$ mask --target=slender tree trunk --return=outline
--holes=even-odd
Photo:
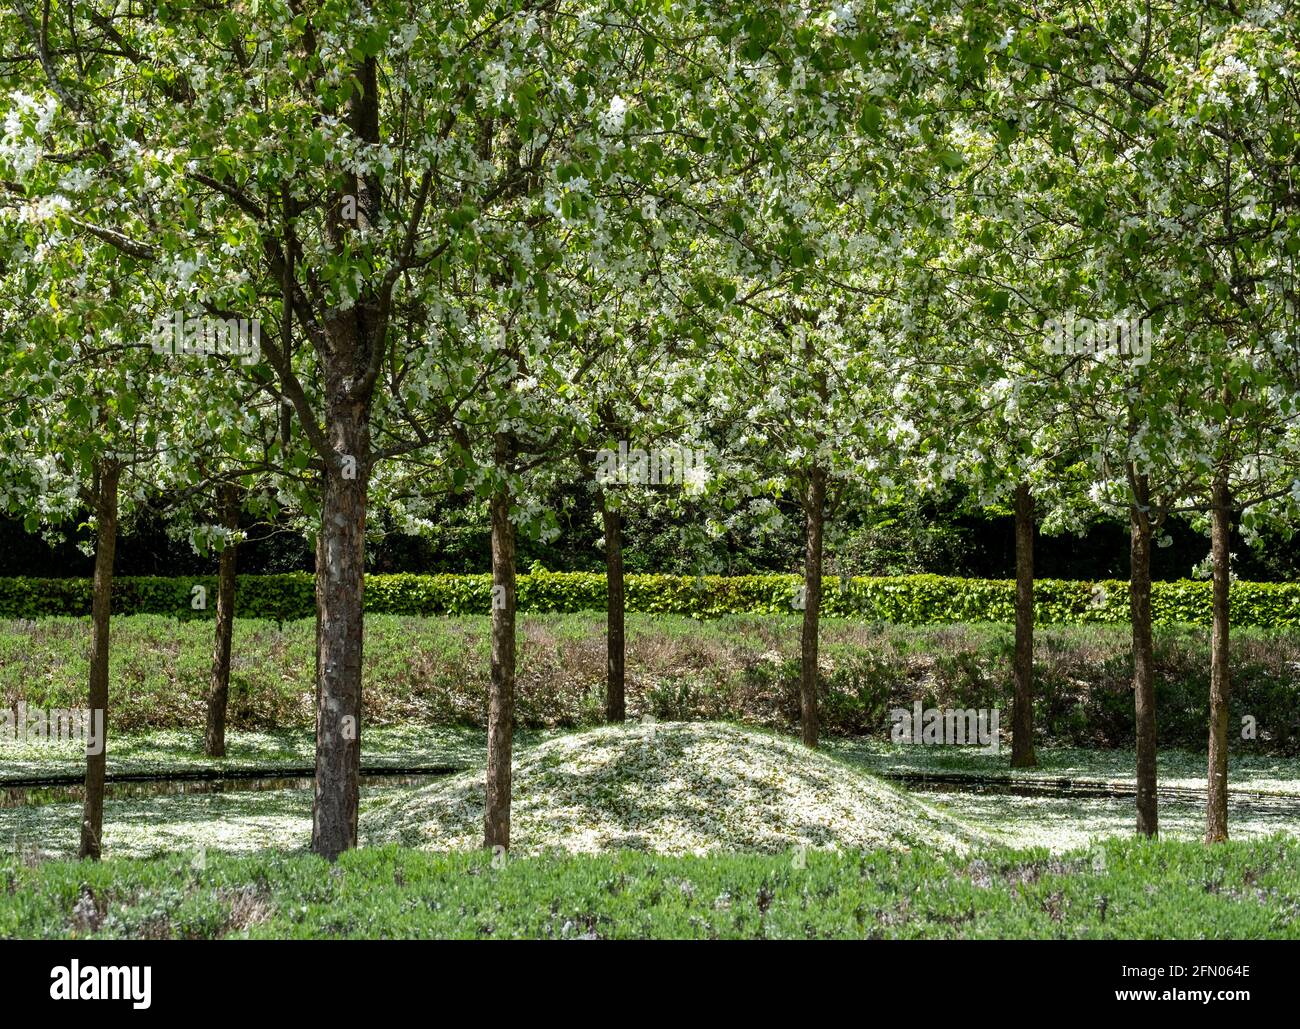
[[[607,693],[606,716],[610,723],[622,722],[625,718],[625,598],[622,547],[622,513],[608,508],[602,491],[600,498],[606,549],[607,596]]]
[[[318,630],[317,671],[316,763],[312,850],[331,860],[356,845],[359,796],[363,631],[364,554],[370,438],[368,405],[350,398],[344,389],[329,388],[331,400],[326,423],[336,457],[326,466],[316,580]]]
[[[1213,618],[1212,623],[1206,843],[1222,842],[1228,840],[1227,794],[1228,734],[1230,687],[1228,660],[1230,615],[1229,594],[1230,499],[1226,471],[1220,470],[1216,475],[1212,489]]]
[[[811,748],[817,747],[819,732],[818,694],[819,622],[822,586],[823,547],[826,493],[826,474],[822,468],[814,468],[810,476],[806,501],[806,542],[804,588],[804,603],[801,640],[801,666],[800,691],[802,743]]]
[[[1131,547],[1130,604],[1134,668],[1137,798],[1137,833],[1154,839],[1158,834],[1157,767],[1157,744],[1154,681],[1154,652],[1151,603],[1151,553],[1152,531],[1149,507],[1149,480],[1145,474],[1134,478],[1134,502],[1130,507]]]
[[[1015,634],[1013,672],[1014,693],[1011,767],[1020,768],[1037,766],[1034,744],[1033,702],[1034,698],[1033,669],[1034,597],[1034,504],[1028,484],[1021,481],[1015,488],[1016,600],[1015,605]]]
[[[503,487],[493,495],[491,502],[493,601],[491,639],[491,685],[488,726],[488,756],[485,813],[485,846],[509,848],[512,769],[512,744],[515,698],[516,608],[515,530],[510,518],[511,493]],[[498,436],[497,447],[500,467],[509,451],[508,443]]]
[[[122,465],[115,460],[103,460],[99,466],[96,503],[97,530],[92,605],[92,638],[89,677],[89,702],[91,725],[100,724],[98,753],[87,755],[79,858],[98,860],[101,856],[108,727],[109,651],[112,582],[118,529],[118,490]]]
[[[218,583],[214,648],[205,737],[205,751],[208,756],[221,757],[225,756],[225,734],[230,674],[230,661],[235,599],[237,544],[229,538],[219,557]],[[219,501],[223,527],[232,532],[238,529],[240,506],[238,485],[232,483],[221,486]]]
[[[324,533],[318,532],[316,541],[315,552],[314,579],[317,583],[317,615],[315,627],[315,641],[314,658],[315,664],[314,681],[316,688],[315,703],[319,707],[320,696],[322,620],[319,616],[319,578],[325,566]]]
[[[359,801],[364,617],[364,562],[369,479],[372,472],[371,421],[374,386],[382,366],[387,339],[390,287],[365,282],[354,304],[330,307],[321,319],[320,364],[323,386],[325,440],[319,448],[324,464],[316,570],[317,634],[316,673],[316,749],[312,851],[330,860],[356,845]],[[352,246],[348,235],[382,222],[384,197],[377,170],[351,174],[341,183],[323,220],[332,255],[338,256]],[[343,112],[348,132],[356,142],[373,146],[380,141],[379,65],[375,57],[365,57],[351,66],[353,84]],[[281,293],[291,297],[296,247],[292,229],[295,203],[286,197],[287,265]],[[290,332],[285,332],[282,355],[286,375],[291,364]],[[355,206],[350,223],[341,217],[346,202]]]

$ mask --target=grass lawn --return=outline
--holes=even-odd
[[[444,854],[389,847],[346,852],[334,866],[309,854],[210,855],[201,868],[177,855],[150,860],[115,858],[96,864],[60,860],[31,865],[0,858],[0,937],[214,938],[239,937],[813,938],[1300,938],[1300,840],[1276,838],[1205,847],[1192,842],[1116,840],[1094,849],[1063,854],[997,849],[966,857],[923,850],[757,855],[667,856],[628,852],[600,855],[542,855],[496,861],[484,852]]]
[[[798,731],[799,631],[798,615],[734,615],[712,620],[630,612],[627,619],[627,706],[630,716],[650,714],[662,721],[731,721],[789,732]],[[887,737],[890,706],[999,707],[1010,712],[1013,626],[998,624],[907,626],[828,618],[821,627],[822,731],[828,735]],[[490,620],[487,616],[417,617],[373,615],[366,618],[363,725],[367,728],[408,723],[447,726],[486,724]],[[1036,724],[1046,743],[1062,746],[1124,746],[1133,743],[1131,639],[1127,625],[1044,625],[1035,635]],[[204,723],[212,647],[212,622],[136,614],[112,619],[110,733],[176,729],[193,737]],[[517,728],[539,730],[589,727],[603,723],[606,660],[603,613],[588,611],[568,614],[528,614],[519,616]],[[305,729],[314,726],[314,621],[278,623],[242,618],[235,621],[228,724],[232,730]],[[88,671],[86,618],[45,618],[32,623],[0,619],[0,707],[63,708],[84,705]],[[1246,713],[1258,719],[1259,739],[1233,748],[1243,753],[1300,753],[1300,727],[1295,699],[1300,689],[1300,630],[1239,629],[1231,637],[1233,720]],[[1208,630],[1192,626],[1159,626],[1156,633],[1156,685],[1162,744],[1196,750],[1204,747],[1208,690]]]
[[[825,628],[828,733],[816,755],[791,739],[798,636],[781,617],[629,619],[629,709],[636,718],[623,728],[598,726],[605,656],[594,614],[524,619],[511,852],[502,865],[478,849],[482,825],[486,619],[375,619],[368,654],[362,769],[450,769],[436,779],[373,778],[361,786],[361,847],[330,867],[309,854],[313,764],[308,627],[239,622],[245,648],[233,681],[227,757],[203,757],[200,732],[209,629],[146,615],[120,620],[108,765],[109,777],[230,775],[221,782],[109,786],[102,865],[73,863],[82,805],[65,787],[19,791],[16,780],[80,781],[85,763],[77,743],[0,742],[0,936],[654,936],[1217,937],[1300,936],[1300,758],[1288,757],[1300,636],[1243,633],[1234,643],[1234,673],[1270,705],[1268,746],[1235,747],[1230,759],[1230,845],[1203,848],[1205,768],[1200,711],[1203,633],[1161,630],[1162,711],[1188,742],[1159,753],[1161,840],[1134,841],[1134,755],[1123,734],[1132,717],[1124,627],[1045,628],[1038,673],[1048,716],[1038,769],[1011,771],[1008,757],[966,748],[892,745],[883,712],[893,702],[977,706],[1005,701],[1007,626],[885,627],[830,621]],[[84,689],[84,620],[64,619],[30,628],[0,625],[0,701],[73,705]],[[1097,717],[1113,747],[1081,748],[1071,725]],[[262,783],[234,777],[239,772],[280,775]]]

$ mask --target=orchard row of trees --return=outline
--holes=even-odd
[[[1016,510],[1017,596],[1013,765],[1033,764],[1033,535],[1128,513],[1140,832],[1157,833],[1150,556],[1170,515],[1195,515],[1210,532],[1215,590],[1207,840],[1226,839],[1229,529],[1292,524],[1300,497],[1300,361],[1295,324],[1300,94],[1293,6],[1113,0],[1042,7],[1007,1],[645,3],[640,0],[262,0],[232,4],[12,0],[0,13],[3,132],[0,136],[1,504],[48,528],[79,512],[96,528],[90,706],[107,708],[111,584],[117,526],[145,501],[167,496],[176,529],[222,551],[207,749],[221,752],[240,512],[313,532],[317,559],[316,773],[312,849],[329,858],[356,844],[362,697],[364,552],[372,509],[417,532],[446,497],[471,494],[490,511],[494,592],[484,844],[509,846],[514,693],[516,535],[556,531],[543,499],[558,480],[581,477],[597,495],[610,582],[608,717],[624,718],[621,524],[631,505],[674,507],[687,490],[711,515],[682,529],[682,546],[731,525],[762,533],[778,515],[773,499],[797,497],[806,526],[801,689],[802,739],[816,747],[818,635],[825,537],[839,510],[963,486],[979,501]],[[711,454],[678,490],[597,472],[618,444]],[[181,356],[158,332],[237,317],[259,328],[256,352]],[[89,759],[81,854],[100,855],[104,756]]]

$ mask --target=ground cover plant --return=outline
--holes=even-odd
[[[1300,851],[1294,838],[1232,842],[1209,853],[1197,842],[1119,840],[1066,854],[992,849],[975,856],[939,856],[927,851],[825,852],[667,857],[641,853],[539,856],[498,861],[483,853],[437,854],[391,847],[357,850],[332,865],[308,854],[212,855],[201,869],[181,855],[144,862],[112,857],[94,867],[62,860],[30,866],[0,858],[0,936],[79,938],[482,938],[593,939],[616,938],[913,938],[1170,939],[1295,938],[1300,931]]]

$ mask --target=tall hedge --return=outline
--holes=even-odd
[[[1004,580],[980,580],[918,575],[829,581],[822,604],[825,614],[904,624],[1012,621],[1015,583]],[[627,609],[708,617],[741,612],[790,612],[801,579],[794,575],[706,576],[628,575]],[[490,575],[370,575],[366,581],[366,610],[379,613],[410,615],[489,613]],[[114,580],[114,613],[154,613],[190,617],[212,617],[217,586],[214,577],[122,577]],[[1037,617],[1043,623],[1124,622],[1128,616],[1127,582],[1038,581],[1035,590]],[[84,615],[90,612],[91,584],[87,579],[0,578],[0,617],[33,619],[49,615]],[[307,573],[239,576],[236,614],[284,621],[313,616],[314,579]],[[603,573],[542,573],[518,576],[519,608],[524,611],[602,610],[607,600]],[[1233,583],[1231,616],[1237,625],[1300,626],[1300,583]],[[1156,622],[1209,624],[1212,586],[1207,580],[1153,583],[1153,614]],[[191,604],[195,585],[206,587],[208,607],[198,611]]]

